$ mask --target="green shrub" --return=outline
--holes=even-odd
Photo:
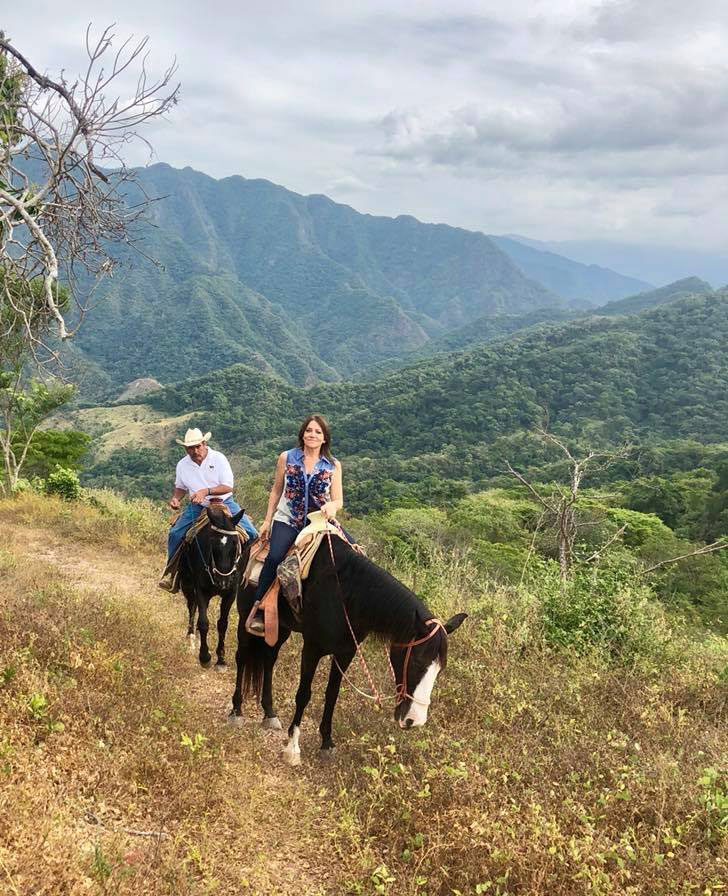
[[[542,606],[545,639],[554,646],[575,649],[579,653],[594,648],[603,649],[613,655],[627,660],[660,655],[671,638],[671,632],[665,612],[648,586],[636,582],[626,556],[615,553],[609,566],[598,570],[588,567],[574,570],[570,580],[562,584],[555,574],[542,578],[540,595]]]
[[[46,492],[49,494],[55,494],[69,501],[78,499],[80,495],[80,484],[78,474],[69,468],[59,467],[49,475],[46,481]]]

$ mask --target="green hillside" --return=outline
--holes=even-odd
[[[180,171],[160,163],[139,172],[140,183],[147,196],[160,199],[151,205],[151,221],[134,235],[137,242],[156,265],[128,248],[119,249],[122,266],[115,278],[101,285],[96,306],[79,333],[76,352],[100,382],[106,375],[117,388],[143,375],[169,382],[241,362],[303,386],[348,375],[369,364],[422,347],[429,339],[490,313],[524,313],[538,307],[558,305],[562,300],[529,279],[484,235],[442,225],[423,224],[410,217],[387,218],[364,215],[321,196],[301,196],[269,182],[233,177],[217,180],[189,168]]]
[[[672,283],[658,289],[642,292],[617,301],[610,302],[598,309],[598,313],[610,315],[619,314],[633,314],[693,295],[707,295],[712,293],[711,285],[697,277],[689,277]]]
[[[615,445],[627,441],[652,446],[686,439],[704,446],[728,441],[728,369],[724,348],[728,341],[728,293],[724,292],[682,300],[635,317],[590,318],[558,325],[541,325],[504,340],[422,362],[373,382],[333,383],[300,390],[243,364],[180,383],[141,400],[166,417],[189,414],[214,433],[215,443],[268,471],[275,453],[290,445],[299,420],[311,410],[327,414],[333,426],[336,452],[357,472],[347,477],[348,505],[364,511],[404,499],[435,503],[500,477],[506,460],[547,471],[550,458],[526,433],[542,423],[582,443]],[[112,483],[125,476],[127,485],[143,472],[146,490],[165,490],[174,451],[167,458],[163,452],[123,449],[89,471],[90,481]]]

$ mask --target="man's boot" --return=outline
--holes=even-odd
[[[179,575],[177,571],[169,574],[165,571],[162,578],[158,583],[158,587],[170,593],[179,593]]]

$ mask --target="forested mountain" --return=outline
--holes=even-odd
[[[369,366],[356,378],[372,380],[435,354],[457,351],[499,339],[547,323],[556,324],[593,316],[634,315],[667,303],[692,296],[705,296],[713,294],[710,285],[696,277],[681,280],[656,290],[640,293],[589,311],[560,308],[544,308],[519,315],[498,314],[484,316],[461,327],[455,329],[432,340],[419,350]]]
[[[491,235],[490,239],[505,252],[523,273],[558,295],[583,307],[597,306],[610,301],[618,300],[652,288],[649,283],[594,264],[585,265],[553,252],[531,246],[513,238]]]
[[[539,452],[524,432],[542,423],[583,443],[615,445],[627,440],[640,444],[685,439],[705,444],[728,440],[728,366],[724,349],[728,341],[728,290],[706,296],[693,296],[636,316],[587,318],[558,325],[543,325],[470,350],[427,360],[374,382],[329,384],[296,390],[277,377],[263,377],[251,367],[237,366],[172,386],[143,400],[164,414],[194,413],[200,425],[213,430],[216,443],[243,456],[268,462],[292,440],[299,419],[312,410],[326,414],[333,424],[336,451],[359,471],[348,486],[355,503],[376,506],[392,495],[412,494],[425,499],[491,480],[503,470],[505,458],[528,465]],[[140,462],[127,449],[111,459],[102,471],[106,477]],[[156,457],[144,458],[144,471],[158,462]]]
[[[610,315],[617,314],[633,314],[693,295],[708,295],[712,293],[711,285],[697,277],[689,277],[658,289],[644,292],[616,301],[610,302],[598,309],[597,313]]]
[[[148,197],[160,197],[151,207],[152,222],[135,235],[145,254],[160,264],[155,266],[130,250],[123,251],[124,268],[103,288],[96,308],[84,323],[76,344],[83,357],[105,371],[118,386],[141,376],[152,376],[165,382],[242,362],[302,385],[343,377],[370,363],[421,347],[431,338],[490,313],[524,313],[535,308],[562,304],[562,300],[525,276],[485,235],[442,225],[423,224],[411,217],[387,218],[364,215],[321,196],[301,196],[269,182],[233,177],[217,180],[189,168],[180,171],[160,163],[140,171],[140,183]]]

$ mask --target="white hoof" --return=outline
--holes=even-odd
[[[188,650],[193,653],[196,649],[196,638],[194,634],[187,635]]]
[[[287,763],[291,766],[297,766],[301,764],[301,754],[300,749],[296,751],[289,751],[288,749],[284,749],[284,758]]]
[[[265,730],[278,731],[282,730],[282,725],[280,721],[277,717],[265,717],[261,723],[261,727]]]
[[[227,669],[228,668],[226,664],[216,664],[214,668],[217,673],[222,673],[222,674],[226,673]]]
[[[301,753],[299,745],[300,729],[294,726],[293,730],[283,751],[284,758],[287,763],[292,766],[298,766],[301,762]]]
[[[227,723],[235,727],[242,727],[244,723],[242,715],[237,716],[234,712],[230,712],[227,717]]]

